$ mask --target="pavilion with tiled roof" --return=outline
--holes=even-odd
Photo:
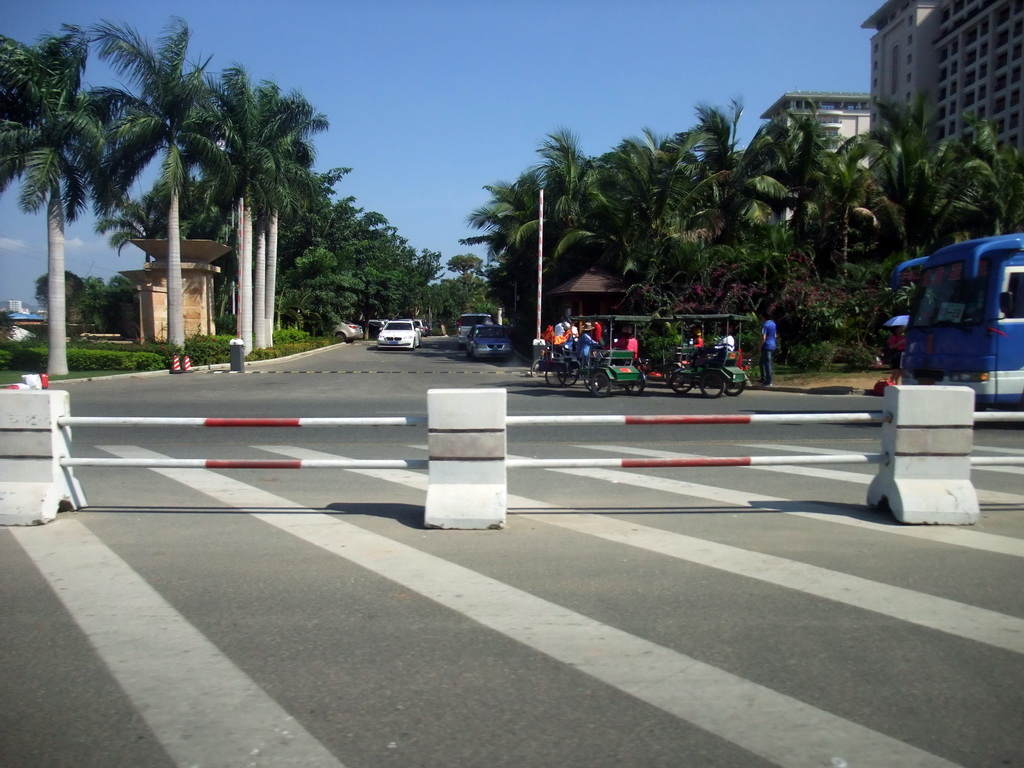
[[[620,277],[597,267],[592,267],[545,293],[554,308],[554,317],[589,315],[612,314],[616,312],[629,287],[628,283]]]

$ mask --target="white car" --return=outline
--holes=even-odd
[[[421,345],[421,337],[412,320],[403,319],[387,321],[377,336],[377,349],[395,348],[414,350]]]
[[[361,339],[363,335],[363,331],[362,326],[347,322],[343,322],[334,327],[334,336],[341,338],[347,343],[352,343],[357,339]]]

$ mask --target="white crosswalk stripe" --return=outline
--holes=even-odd
[[[75,519],[41,528],[10,528],[11,533],[34,561],[165,748],[180,766],[200,765],[337,766],[342,765],[294,719],[257,686],[130,567]]]
[[[901,739],[646,638],[444,558],[221,473],[196,469],[151,469],[155,473],[419,595],[540,654],[780,766],[950,766],[955,763]],[[341,762],[298,722],[300,716],[281,707],[94,533],[74,519],[41,530],[11,530],[176,763],[186,765],[341,766]],[[624,548],[751,580],[762,585],[876,615],[1006,653],[1024,654],[1024,618],[782,557],[603,514],[567,511],[543,499],[509,494],[513,525],[532,523]],[[793,500],[650,473],[583,469],[549,469],[540,471],[643,489],[653,494],[744,509],[777,510],[786,518],[852,526],[865,536],[910,537],[925,545],[942,544],[981,554],[1024,558],[1024,540],[963,528],[883,525],[876,515],[824,503]],[[750,467],[739,471],[784,472],[794,476],[863,486],[872,473],[809,467]],[[403,470],[343,470],[348,473],[425,492],[427,474]],[[251,448],[297,459],[345,458],[336,454],[285,445],[256,445]],[[686,454],[623,446],[579,446],[575,450],[655,457],[680,457]],[[161,457],[159,453],[133,445],[106,445],[99,449],[126,458]],[[839,451],[761,443],[757,450],[835,453]],[[989,494],[998,503],[1024,503],[1024,496]],[[185,691],[201,705],[184,709],[179,705]]]
[[[786,514],[816,519],[842,525],[865,528],[885,534],[922,539],[1024,558],[1024,540],[1002,537],[957,527],[879,525],[876,516],[866,512],[860,516],[849,511],[839,514],[828,505],[804,502],[800,510],[787,509]],[[648,486],[713,501],[726,501],[741,506],[752,506],[756,502],[760,505],[782,502],[781,498],[726,490],[713,486],[704,486],[667,478],[624,474],[590,473],[591,477],[603,476],[644,487]],[[867,485],[871,479],[871,474],[839,471],[821,467],[791,467],[751,466],[742,471],[772,472]],[[658,458],[693,457],[689,454],[636,448],[629,446],[603,446],[593,450],[602,450],[624,455],[636,455]],[[978,489],[979,498],[989,503],[1024,505],[1024,496],[987,491]],[[791,446],[758,444],[745,447],[793,451],[807,454],[820,453],[830,456],[844,452]]]
[[[345,558],[622,691],[726,739],[781,766],[827,765],[831,759],[852,765],[944,766],[953,764],[917,748],[689,657],[453,564],[329,516],[268,514],[258,510],[266,508],[300,510],[293,502],[216,473],[203,470],[154,469],[159,474],[188,484],[192,489],[245,511],[262,521]],[[122,457],[155,456],[151,451],[127,446],[107,446],[103,449]],[[324,457],[321,452],[275,445],[275,452],[300,458]],[[354,470],[361,473],[379,470]]]

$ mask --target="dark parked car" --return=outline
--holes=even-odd
[[[473,326],[468,332],[466,338],[466,356],[471,359],[484,358],[499,358],[505,360],[511,360],[513,353],[513,348],[505,327],[498,325],[478,325]]]

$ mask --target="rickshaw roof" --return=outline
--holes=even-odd
[[[615,323],[644,323],[663,322],[667,323],[686,322],[721,321],[750,321],[749,316],[734,314],[681,314],[661,317],[653,316],[621,315],[613,314],[589,315],[571,316],[572,321],[611,321]]]

